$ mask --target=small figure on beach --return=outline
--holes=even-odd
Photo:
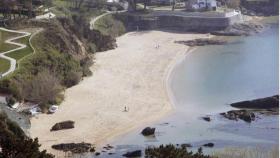
[[[155,47],[157,50],[159,48],[159,44],[156,44]]]
[[[128,112],[129,108],[128,110],[128,107],[125,106],[124,108],[124,112]]]

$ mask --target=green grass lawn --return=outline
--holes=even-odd
[[[16,59],[17,61],[26,56],[32,53],[33,53],[33,51],[29,43],[29,40],[30,36],[29,36],[22,38],[15,41],[23,44],[26,44],[27,46],[26,48],[16,51],[6,54],[6,56]]]
[[[0,30],[0,53],[5,52],[3,51],[8,51],[8,50],[16,48],[17,46],[5,43],[4,44],[5,40],[6,40],[13,37],[19,36],[21,34],[13,33],[12,33],[5,31]]]
[[[11,63],[7,60],[2,58],[0,58],[0,73],[3,73],[9,70],[10,64]]]

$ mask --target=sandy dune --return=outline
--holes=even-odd
[[[170,70],[178,58],[182,58],[189,48],[186,46],[174,43],[175,40],[184,40],[205,37],[207,35],[174,33],[158,31],[149,31],[147,32],[133,32],[125,34],[117,39],[118,48],[105,52],[97,53],[94,66],[92,66],[93,76],[86,78],[78,85],[66,90],[66,99],[62,104],[58,112],[52,115],[42,114],[32,119],[30,133],[32,137],[38,137],[43,149],[47,149],[56,155],[57,151],[51,150],[51,145],[59,143],[78,142],[82,141],[101,145],[110,139],[138,127],[144,126],[147,123],[155,121],[161,118],[172,111],[172,106],[169,99],[166,87],[166,80]],[[50,129],[55,123],[67,120],[71,120],[75,121],[75,128],[73,129],[54,132],[50,132]],[[123,112],[125,106],[129,107],[129,112]],[[155,48],[155,44],[159,44],[159,48]]]

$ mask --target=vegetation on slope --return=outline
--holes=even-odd
[[[54,156],[50,154],[46,153],[46,151],[41,151],[39,150],[40,144],[38,143],[38,139],[34,139],[34,140],[27,137],[22,130],[16,123],[9,120],[5,113],[0,113],[0,144],[1,148],[0,153],[0,158],[53,158]]]
[[[34,22],[30,21],[25,23],[24,21],[18,22],[21,26],[26,27],[30,26],[44,27],[44,31],[35,36],[32,44],[35,46],[36,52],[34,55],[29,56],[21,61],[20,66],[14,73],[0,81],[0,91],[10,93],[18,100],[32,101],[40,104],[42,107],[46,108],[51,104],[59,104],[63,99],[62,93],[65,88],[70,87],[78,83],[82,77],[87,76],[91,74],[89,67],[92,63],[92,60],[90,55],[96,51],[102,51],[114,48],[115,46],[115,40],[110,36],[103,35],[98,31],[89,29],[89,24],[81,14],[80,16],[74,15],[70,18],[63,18],[55,19],[50,22],[40,22],[36,21]]]
[[[95,29],[99,30],[102,34],[106,35],[110,35],[114,37],[117,37],[125,33],[126,31],[124,24],[120,21],[116,19],[114,15],[110,14],[107,15],[96,21],[96,23],[94,27]]]

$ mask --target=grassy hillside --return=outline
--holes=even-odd
[[[30,36],[28,36],[17,40],[16,42],[17,42],[27,45],[27,47],[23,49],[17,51],[11,52],[5,55],[8,56],[17,60],[17,61],[28,55],[33,53],[33,51],[29,43],[29,40]]]
[[[16,48],[17,46],[5,43],[5,40],[15,37],[20,35],[21,34],[7,32],[5,31],[0,30],[0,53],[6,51],[10,50],[11,49]]]
[[[0,73],[3,73],[9,70],[10,64],[11,63],[7,60],[2,58],[0,58]]]

